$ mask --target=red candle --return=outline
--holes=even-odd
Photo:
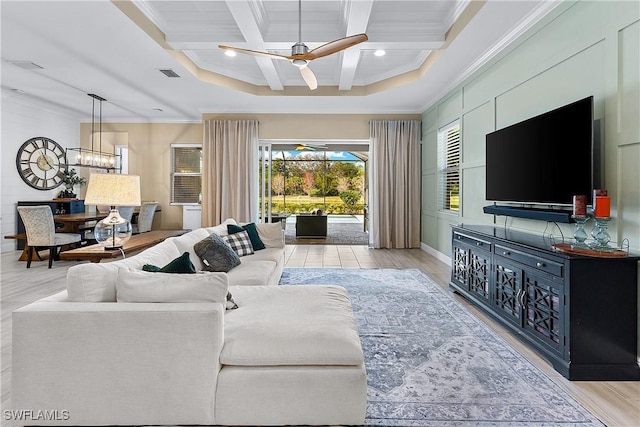
[[[576,216],[585,216],[587,215],[587,211],[586,206],[587,199],[585,195],[574,195],[573,198],[573,215]]]
[[[609,196],[596,196],[595,206],[595,210],[594,210],[596,218],[606,218],[610,217],[610,206],[611,200]]]
[[[596,207],[596,203],[598,195],[599,196],[607,196],[607,190],[603,189],[594,189],[593,192],[593,200],[592,198],[593,204],[593,209],[595,213]]]

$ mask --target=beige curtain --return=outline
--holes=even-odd
[[[258,178],[257,174],[258,156],[258,122],[251,120],[242,121],[208,120],[204,122],[203,155],[203,172],[202,225],[206,227],[216,225],[228,218],[233,218],[239,222],[251,222],[257,220],[258,206]]]
[[[420,127],[420,121],[394,120],[388,121],[370,121],[370,193],[369,197],[370,215],[370,246],[377,248],[416,248],[420,246]]]

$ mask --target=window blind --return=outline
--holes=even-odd
[[[439,205],[440,209],[449,211],[458,212],[460,208],[460,173],[459,169],[461,154],[461,144],[459,120],[439,130],[438,136],[438,149],[439,189],[438,193],[439,197]]]
[[[194,204],[201,202],[202,174],[202,149],[200,144],[172,144],[171,149],[171,204]]]

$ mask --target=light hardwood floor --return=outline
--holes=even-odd
[[[464,304],[469,310],[493,329],[529,360],[547,374],[550,378],[608,426],[640,427],[640,382],[571,382],[559,375],[546,360],[524,345],[510,332],[484,315],[456,294],[451,293],[452,297]],[[77,262],[67,261],[54,262],[53,268],[49,270],[46,262],[34,262],[31,269],[27,270],[24,263],[16,261],[20,252],[2,253],[0,268],[1,287],[0,292],[1,322],[1,402],[3,409],[10,408],[11,341],[11,312],[17,308],[64,289],[67,268]],[[358,268],[417,268],[434,279],[443,289],[447,289],[450,271],[448,266],[434,257],[418,249],[408,250],[376,250],[361,246],[307,245],[291,245],[286,248],[287,267]]]

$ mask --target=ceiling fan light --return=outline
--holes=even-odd
[[[379,49],[374,52],[374,55],[380,57],[385,55],[386,53],[387,52],[381,49]]]
[[[300,68],[306,67],[307,66],[309,61],[308,60],[300,59],[293,59],[292,62],[292,64]]]
[[[235,57],[237,55],[235,51],[231,50],[225,50],[225,55],[229,57]]]

